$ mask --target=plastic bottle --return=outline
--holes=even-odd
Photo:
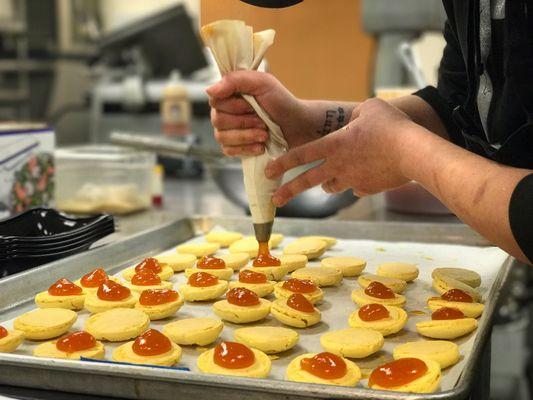
[[[191,105],[187,90],[181,81],[180,75],[178,71],[172,71],[168,84],[163,89],[160,109],[162,124],[162,129],[165,134],[173,136],[183,136],[190,133],[191,111]]]

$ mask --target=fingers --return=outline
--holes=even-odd
[[[222,98],[226,98],[238,93],[244,93],[256,96],[260,95],[267,91],[271,88],[274,79],[270,74],[256,71],[236,71],[227,74],[217,83],[206,89],[207,94],[211,97]]]
[[[255,128],[260,129],[267,130],[267,128],[263,121],[255,114],[248,114],[236,115],[229,113],[223,112],[213,109],[211,111],[211,120],[212,124],[215,128],[219,130],[240,129],[250,129]]]
[[[302,192],[320,184],[328,179],[325,169],[322,165],[312,168],[301,174],[292,180],[279,187],[272,197],[273,204],[278,207],[280,207],[284,205],[294,197]]]
[[[209,105],[216,110],[232,114],[245,114],[254,113],[254,111],[250,104],[244,100],[241,96],[236,95],[231,97],[220,99],[222,98],[209,97]]]
[[[307,164],[311,162],[326,158],[328,148],[323,141],[323,139],[319,139],[295,148],[282,155],[268,164],[265,170],[265,174],[268,178],[273,179],[281,177],[286,171],[301,165]]]
[[[244,146],[256,143],[262,144],[266,141],[268,137],[268,133],[264,130],[260,129],[248,129],[244,130],[215,130],[215,139],[223,146]]]
[[[265,149],[264,144],[260,143],[254,143],[247,145],[229,146],[225,146],[222,148],[223,152],[226,156],[234,157],[239,156],[256,156],[264,153]]]
[[[336,178],[332,178],[322,184],[322,189],[327,193],[333,194],[342,192],[348,189],[348,186],[339,182]]]

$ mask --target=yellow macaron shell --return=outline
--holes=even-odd
[[[302,240],[310,239],[315,240],[317,239],[326,242],[327,249],[329,249],[333,247],[337,244],[337,239],[333,237],[329,236],[311,235],[307,236],[300,237],[301,241]]]
[[[332,353],[343,357],[356,358],[364,358],[380,350],[384,343],[384,336],[379,332],[371,329],[363,328],[347,328],[326,333],[320,337],[320,344],[325,350]]]
[[[359,310],[356,310],[350,314],[348,321],[349,325],[354,328],[362,328],[371,329],[381,333],[384,337],[398,332],[403,329],[408,319],[407,313],[400,307],[384,305],[389,312],[389,317],[380,320],[370,321],[364,321],[359,316]]]
[[[286,325],[298,328],[305,328],[319,323],[321,319],[321,313],[316,307],[312,313],[303,312],[295,309],[287,305],[286,299],[278,299],[272,302],[271,311],[272,315],[280,322]]]
[[[186,301],[204,301],[213,300],[219,297],[225,293],[228,287],[228,282],[221,279],[218,283],[212,286],[198,287],[192,286],[187,283],[179,286],[179,290],[182,295]]]
[[[388,262],[378,266],[376,274],[380,276],[402,280],[408,282],[415,280],[418,277],[419,273],[418,267],[416,265],[412,264],[397,262]]]
[[[37,357],[42,357],[64,359],[78,360],[82,357],[94,359],[103,359],[105,355],[105,351],[104,346],[100,341],[96,341],[96,345],[92,348],[74,352],[65,352],[57,349],[56,344],[57,340],[45,342],[38,345],[33,351],[33,355]]]
[[[403,293],[407,286],[406,281],[400,279],[387,277],[373,274],[367,274],[359,276],[358,281],[359,285],[364,289],[369,286],[371,282],[379,282],[391,289],[395,293],[399,294]]]
[[[479,292],[475,289],[464,283],[456,279],[445,276],[436,275],[433,279],[432,286],[438,293],[442,295],[452,289],[458,289],[470,295],[475,302],[479,302],[481,300],[481,296]]]
[[[24,340],[24,334],[22,331],[14,330],[8,330],[8,335],[0,339],[0,353],[9,353],[15,351],[18,347]]]
[[[141,311],[136,309],[124,308],[115,308],[103,312],[91,315],[86,321],[84,329],[91,334],[98,340],[104,340],[113,342],[129,340],[138,336],[142,333],[149,327],[150,321],[148,315]]]
[[[192,274],[199,272],[205,272],[217,277],[218,278],[225,281],[229,280],[232,276],[234,272],[235,271],[231,268],[227,267],[220,269],[201,269],[194,267],[193,268],[189,268],[185,270],[185,275],[188,279]]]
[[[441,370],[455,364],[459,361],[460,357],[459,349],[458,345],[452,342],[444,340],[420,340],[418,341],[403,343],[395,347],[393,351],[393,355],[394,359],[410,357],[429,359],[439,363]]]
[[[124,286],[128,287],[130,290],[139,294],[146,290],[163,289],[167,289],[172,290],[173,288],[173,284],[172,282],[161,280],[161,284],[155,285],[137,285],[130,283],[125,283]]]
[[[352,300],[357,304],[361,306],[372,303],[376,303],[384,305],[389,305],[393,306],[402,307],[405,305],[406,300],[404,296],[400,294],[395,293],[395,297],[390,299],[385,299],[373,297],[366,294],[363,289],[357,289],[352,291],[351,296]]]
[[[300,254],[282,254],[284,255],[275,256],[280,259],[281,265],[285,267],[288,273],[289,273],[301,268],[305,268],[307,266],[308,260],[307,256]]]
[[[79,310],[83,309],[86,293],[84,289],[82,294],[76,295],[70,295],[60,296],[50,295],[47,291],[43,291],[39,293],[35,296],[35,304],[40,308],[62,308],[72,310]]]
[[[472,318],[464,318],[460,319],[438,320],[429,320],[416,323],[416,328],[419,334],[423,336],[435,339],[444,339],[451,340],[465,335],[470,333],[476,329],[478,324],[476,319]]]
[[[139,355],[133,351],[132,347],[134,340],[121,345],[114,350],[112,356],[113,361],[138,364],[142,364],[164,366],[171,366],[177,363],[181,357],[182,352],[181,347],[174,343],[171,343],[172,349],[162,354],[149,356]]]
[[[187,268],[193,267],[197,259],[195,255],[191,254],[168,253],[166,254],[160,255],[153,257],[164,267],[166,266],[171,268],[175,272],[179,272],[183,271]]]
[[[299,334],[291,329],[282,327],[266,326],[254,326],[252,327],[248,327],[236,329],[234,332],[234,340],[249,347],[257,349],[267,354],[273,354],[282,352],[290,349],[295,346],[299,339]]]
[[[46,308],[30,311],[16,318],[13,325],[15,330],[22,331],[26,339],[35,340],[42,340],[54,338],[62,335],[67,332],[76,321],[78,316],[74,311],[61,308]]]
[[[175,321],[165,325],[163,327],[162,333],[175,343],[181,345],[193,345],[204,346],[213,343],[219,336],[223,329],[223,323],[218,319],[206,317],[199,318],[189,318]]]
[[[290,362],[287,368],[286,374],[289,381],[323,384],[345,386],[355,386],[361,378],[361,372],[358,366],[351,361],[343,358],[344,362],[346,363],[347,371],[345,375],[341,378],[333,379],[324,379],[314,375],[306,371],[301,368],[301,360],[304,358],[309,358],[314,357],[317,353],[307,353],[297,357]]]
[[[214,362],[214,348],[200,354],[197,360],[197,365],[200,371],[205,373],[236,376],[254,378],[265,378],[269,375],[271,367],[271,360],[266,354],[259,350],[253,348],[251,349],[254,354],[254,362],[250,367],[235,369],[230,369],[220,366]]]
[[[317,285],[323,287],[328,286],[332,286],[337,285],[341,283],[343,278],[343,274],[340,270],[336,268],[326,267],[305,267],[292,272],[291,277],[299,279],[307,280],[311,280]]]
[[[98,297],[96,293],[90,293],[86,296],[85,303],[85,309],[92,313],[99,313],[115,308],[133,308],[137,302],[139,298],[139,293],[132,290],[129,296],[122,300],[113,301],[103,300]]]
[[[199,257],[211,255],[215,253],[220,249],[220,245],[217,243],[210,243],[204,242],[206,243],[187,243],[178,245],[176,249],[178,253],[183,254],[191,254],[199,258]]]
[[[288,299],[291,295],[296,293],[284,288],[283,286],[285,282],[282,281],[275,284],[274,289],[274,294],[277,299]],[[324,295],[323,291],[318,286],[315,291],[308,293],[300,293],[305,297],[313,304],[315,304],[319,302],[323,299]]]
[[[445,276],[453,279],[458,280],[467,285],[471,287],[476,288],[480,286],[481,282],[481,276],[477,272],[467,269],[462,268],[444,267],[435,268],[432,272],[432,278],[441,277]]]
[[[142,305],[139,301],[135,304],[135,308],[145,313],[149,316],[150,320],[158,320],[166,318],[173,315],[181,308],[184,303],[184,298],[180,295],[176,300],[161,304],[153,305]]]
[[[404,385],[388,388],[381,387],[378,385],[371,386],[372,389],[414,393],[433,393],[438,389],[441,377],[441,369],[439,364],[432,360],[419,358],[423,360],[428,368],[425,374],[414,380]]]
[[[278,266],[254,267],[253,264],[243,268],[249,270],[266,275],[268,280],[277,281],[281,280],[288,272],[288,268],[283,265]]]
[[[477,318],[483,313],[484,305],[481,303],[474,302],[470,303],[466,302],[450,301],[445,300],[439,297],[430,297],[427,302],[428,306],[431,310],[431,311],[435,311],[440,308],[445,307],[454,308],[460,310],[467,317],[473,318]]]
[[[224,231],[212,231],[205,235],[205,240],[210,243],[216,243],[220,245],[220,247],[227,247],[236,241],[242,238],[243,236],[240,232]]]
[[[313,238],[308,238],[304,239],[298,239],[288,244],[283,250],[283,254],[288,255],[293,254],[297,254],[304,255],[310,260],[316,259],[323,255],[327,248],[327,244],[324,240]]]
[[[236,287],[243,287],[252,291],[260,297],[265,297],[271,294],[274,290],[274,285],[277,283],[273,281],[268,281],[265,283],[245,283],[238,281],[230,281],[229,284],[229,289],[232,289]]]
[[[221,259],[225,262],[226,266],[234,270],[238,270],[246,265],[250,261],[250,257],[248,253],[226,253],[228,254],[223,254],[217,257]]]
[[[330,267],[338,269],[342,272],[344,277],[350,277],[360,275],[366,266],[366,261],[356,257],[348,257],[328,257],[321,260],[321,265],[324,267]]]
[[[259,304],[250,306],[240,306],[230,303],[226,300],[221,300],[213,304],[213,312],[222,319],[231,322],[239,324],[240,323],[246,323],[258,321],[265,318],[269,314],[271,306],[271,302],[261,298],[259,300]]]
[[[161,268],[161,272],[157,273],[161,280],[165,281],[172,277],[174,274],[174,270],[168,265],[162,265]],[[127,281],[131,281],[132,277],[136,274],[135,267],[125,268],[121,273],[122,277]]]

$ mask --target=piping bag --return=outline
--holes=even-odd
[[[269,242],[276,210],[271,199],[274,192],[281,185],[281,179],[272,180],[267,178],[264,173],[267,163],[285,152],[288,146],[280,127],[275,123],[258,103],[252,95],[240,94],[251,106],[268,128],[269,137],[266,143],[266,151],[260,156],[241,156],[244,181],[257,242]],[[252,27],[239,20],[220,20],[201,27],[201,36],[204,42],[211,50],[222,76],[232,71],[241,70],[256,70],[261,62],[267,49],[271,46],[274,40],[275,31],[271,29],[254,33]]]

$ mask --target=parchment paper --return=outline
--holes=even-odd
[[[405,242],[390,242],[366,240],[339,240],[335,247],[327,251],[323,257],[353,255],[367,260],[367,266],[364,273],[375,273],[378,265],[385,262],[399,261],[417,264],[420,270],[420,276],[414,283],[410,283],[405,293],[407,300],[406,309],[409,315],[409,320],[404,330],[397,334],[385,338],[385,345],[381,351],[365,359],[353,359],[366,375],[376,366],[392,359],[392,350],[396,345],[409,341],[424,340],[416,331],[415,326],[416,322],[430,318],[430,312],[426,305],[426,298],[437,295],[431,288],[431,271],[438,266],[452,266],[468,268],[477,271],[482,277],[481,292],[485,295],[494,282],[500,268],[507,256],[502,250],[492,247],[485,248],[443,244],[425,244]],[[322,351],[319,341],[321,335],[331,330],[349,327],[347,320],[350,313],[358,308],[349,297],[352,290],[359,287],[356,278],[344,278],[342,284],[337,287],[323,288],[325,294],[324,301],[317,306],[322,313],[322,322],[308,329],[296,329],[300,335],[300,341],[296,347],[279,355],[278,359],[272,359],[271,379],[284,379],[286,367],[293,358],[302,353]],[[461,359],[459,363],[443,371],[440,390],[448,390],[454,387],[462,371],[477,334],[476,332],[454,341],[460,346]],[[212,301],[205,303],[187,303],[172,317],[162,321],[152,321],[151,328],[160,329],[167,323],[184,318],[206,316],[216,317],[211,310]],[[197,372],[196,357],[207,348],[183,347],[183,355],[177,367],[187,367]],[[226,322],[220,339],[233,340],[233,330],[243,326],[256,325],[284,326],[270,315],[266,319],[258,323],[239,325]],[[30,355],[38,342],[25,341],[15,354]],[[84,322],[89,315],[88,311],[80,311],[79,317],[72,330],[83,329]],[[106,359],[110,360],[113,350],[122,343],[106,343]],[[170,280],[177,284],[185,283],[186,279],[183,273],[177,273]],[[283,247],[296,238],[286,237],[278,249],[272,252],[280,254]],[[12,320],[1,323],[8,329],[12,329]],[[204,238],[200,236],[188,242],[204,242]],[[320,266],[320,261],[309,262],[309,266]],[[367,379],[363,379],[358,385],[366,388]],[[216,254],[222,254],[228,251],[223,249]],[[174,247],[164,253],[175,252]],[[232,279],[238,279],[237,272]],[[274,300],[273,294],[267,299]]]

